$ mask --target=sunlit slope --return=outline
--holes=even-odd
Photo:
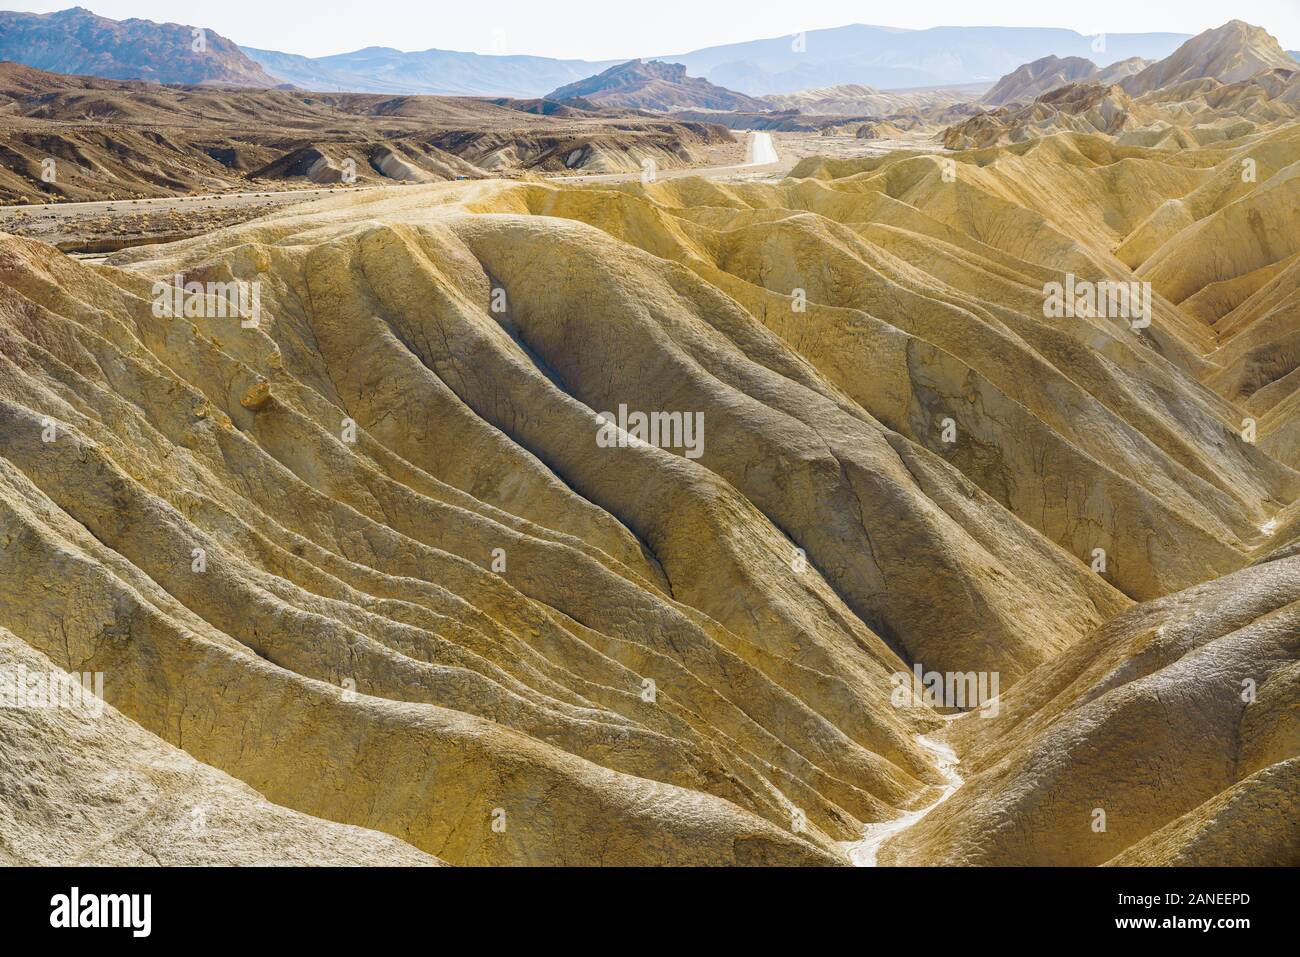
[[[0,766],[5,784],[0,809],[4,837],[0,860],[5,866],[255,866],[273,862],[302,865],[430,866],[440,862],[388,835],[330,822],[272,805],[248,786],[198,762],[183,750],[167,745],[110,706],[85,710],[0,707]],[[95,689],[94,678],[74,678],[54,669],[49,659],[7,631],[0,629],[0,667],[7,676],[44,677],[55,672],[65,681]]]

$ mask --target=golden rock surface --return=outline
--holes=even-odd
[[[0,846],[0,865],[51,866],[219,866],[264,864],[426,866],[442,863],[392,836],[313,817],[273,805],[249,786],[199,762],[184,751],[162,741],[108,705],[80,710],[0,707]],[[16,674],[56,675],[74,681],[43,655],[0,628],[0,668]]]
[[[1300,126],[1177,154],[1075,133],[945,157],[896,154],[857,162],[806,160],[782,183],[719,184],[697,179],[586,188],[495,182],[431,185],[334,197],[190,241],[127,251],[95,267],[31,241],[0,237],[0,627],[69,672],[104,672],[106,701],[151,736],[244,783],[285,811],[384,833],[451,864],[840,864],[865,827],[932,803],[948,778],[919,737],[947,726],[925,702],[893,702],[891,676],[912,669],[999,675],[998,716],[968,715],[948,726],[963,782],[950,799],[881,849],[881,863],[1236,862],[1228,834],[1276,834],[1252,855],[1286,857],[1295,837],[1296,665],[1300,618],[1294,262],[1300,219],[1284,188],[1300,162]],[[1152,283],[1150,325],[1115,317],[1044,315],[1044,286],[1070,280]],[[154,282],[260,283],[260,320],[155,316]],[[599,443],[601,412],[702,414],[700,448]],[[1259,184],[1240,190],[1231,177],[1258,156]]]

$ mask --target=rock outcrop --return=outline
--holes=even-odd
[[[638,59],[614,66],[597,75],[563,86],[546,95],[546,99],[563,103],[576,100],[603,107],[649,110],[663,112],[695,110],[740,111],[762,111],[768,108],[766,102],[715,85],[704,79],[687,75],[686,67],[679,64],[654,61],[644,62]]]
[[[1085,58],[1050,56],[1024,65],[1001,79],[979,101],[995,107],[1016,103],[1027,104],[1062,87],[1073,84],[1098,85],[1108,88],[1141,71],[1150,65],[1150,61],[1135,57],[1119,61],[1103,68]]]
[[[1238,20],[1233,20],[1218,28],[1206,31],[1188,41],[1170,56],[1153,64],[1123,82],[1126,91],[1135,96],[1191,80],[1209,78],[1224,84],[1242,82],[1264,72],[1276,69],[1295,70],[1298,64],[1265,29]]]

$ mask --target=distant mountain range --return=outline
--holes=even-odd
[[[83,8],[76,8],[49,14],[0,12],[0,58],[51,72],[124,80],[150,80],[164,83],[273,87],[285,82],[267,73],[232,41],[210,30],[170,23],[161,24],[139,19],[117,21],[100,17]]]
[[[114,22],[81,7],[50,14],[0,12],[0,58],[55,72],[169,83],[251,86],[293,85],[307,90],[487,96],[538,97],[607,71],[625,61],[564,60],[538,56],[500,56],[431,49],[412,53],[379,46],[317,58],[240,46],[211,30],[203,31],[204,49],[194,50],[193,26],[134,19]],[[1172,33],[1110,34],[1098,39],[1058,28],[940,27],[920,31],[859,24],[658,56],[654,60],[682,65],[691,76],[752,97],[847,85],[867,85],[881,91],[992,82],[1026,64],[1051,56],[1109,63],[1139,57],[1150,61],[1166,58],[1191,36]]]
[[[1063,29],[994,27],[940,27],[923,30],[903,30],[879,26],[855,25],[810,32],[799,38],[783,37],[715,47],[663,59],[684,64],[691,74],[705,77],[713,83],[752,95],[787,92],[846,84],[865,84],[882,90],[994,81],[1023,64],[1049,55],[1105,58],[1106,63],[1131,58],[1158,59],[1168,56],[1191,35],[1170,33],[1113,34],[1097,39]]]
[[[263,69],[284,81],[306,90],[445,95],[537,97],[557,87],[572,83],[624,62],[619,60],[603,61],[564,60],[533,56],[501,56],[438,50],[403,52],[392,48],[374,47],[318,58],[244,47],[243,51]]]
[[[1095,39],[1062,29],[983,27],[942,27],[915,31],[876,26],[854,25],[806,33],[706,48],[692,52],[658,56],[653,59],[684,65],[690,75],[753,97],[847,84],[865,84],[882,90],[993,81],[1026,62],[1046,56],[1105,56],[1108,61],[1139,57],[1156,60],[1170,55],[1190,35],[1169,33],[1106,35],[1102,51],[1094,50]],[[410,54],[382,47],[312,59],[253,49],[244,50],[268,72],[303,87],[373,91],[535,96],[609,69],[620,61],[591,62],[530,57],[501,57],[433,50]]]
[[[412,53],[377,46],[320,58],[239,46],[208,30],[205,52],[192,51],[192,26],[136,20],[114,21],[77,8],[52,14],[0,13],[0,57],[51,71],[124,79],[146,79],[160,82],[270,86],[286,83],[310,90],[392,93],[535,97],[603,72],[625,61],[563,60],[537,56],[497,56],[432,49]],[[921,30],[854,25],[720,46],[652,58],[685,66],[690,75],[753,97],[848,84],[862,84],[885,90],[994,81],[1025,63],[1047,56],[1083,56],[1108,62],[1133,57],[1163,59],[1190,37],[1171,33],[1109,34],[1101,51],[1092,38],[1061,28],[943,27]]]

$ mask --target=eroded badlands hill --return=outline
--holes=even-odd
[[[1232,20],[1218,28],[1206,31],[1188,41],[1171,55],[1123,81],[1124,88],[1132,94],[1137,95],[1191,80],[1211,78],[1225,84],[1242,82],[1262,72],[1278,69],[1295,71],[1296,62],[1267,30],[1240,20]]]
[[[982,100],[995,107],[949,127],[942,134],[942,143],[952,150],[1012,144],[1064,131],[1106,134],[1122,145],[1178,150],[1229,142],[1295,122],[1300,101],[1300,66],[1266,30],[1235,20],[1190,39],[1164,60],[1152,63],[1133,58],[1100,69],[1087,59],[1047,57],[1024,65],[1001,79]]]
[[[946,157],[900,154],[854,163],[807,160],[781,184],[716,185],[695,178],[597,189],[493,182],[427,186],[332,198],[200,239],[120,254],[107,266],[85,266],[31,240],[0,239],[0,625],[65,670],[104,672],[106,700],[146,731],[292,811],[388,834],[450,863],[839,863],[866,826],[932,802],[946,778],[917,736],[947,726],[923,701],[897,701],[891,676],[910,670],[996,672],[1006,702],[997,718],[965,716],[952,727],[969,782],[921,825],[884,847],[881,859],[1101,863],[1121,855],[1222,863],[1218,806],[1260,833],[1295,836],[1295,540],[1300,539],[1291,340],[1298,213],[1281,199],[1300,158],[1296,127],[1213,149],[1173,154],[1076,134]],[[1072,280],[1152,281],[1151,320],[1045,316],[1044,286]],[[260,282],[259,322],[155,315],[156,290],[179,273],[185,282]],[[599,414],[620,410],[702,415],[702,443],[606,443]],[[1088,842],[1094,792],[1059,788],[1031,762],[1040,753],[1100,769],[1123,762],[1105,802],[1123,822]],[[1191,255],[1217,229],[1242,246],[1229,261]],[[1167,733],[1164,688],[1200,723]],[[1183,787],[1174,801],[1142,776],[1152,762]],[[1256,159],[1257,181],[1239,186],[1242,159]]]
[[[1002,78],[981,98],[981,102],[995,107],[1016,103],[1026,104],[1051,91],[1076,83],[1108,87],[1145,69],[1150,63],[1137,57],[1120,61],[1103,68],[1087,58],[1049,56],[1024,65]]]

